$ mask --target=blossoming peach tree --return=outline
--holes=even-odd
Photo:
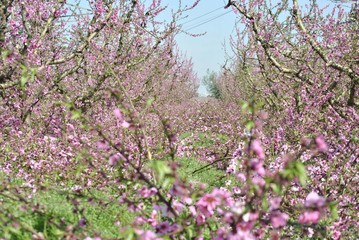
[[[357,88],[358,76],[355,55],[357,44],[357,9],[353,8],[351,15],[339,9],[326,17],[313,3],[304,15],[295,0],[291,6],[286,0],[271,7],[267,1],[229,1],[228,7],[233,7],[246,27],[234,46],[238,53],[234,66],[220,75],[221,94],[225,95],[222,101],[195,98],[197,83],[191,62],[180,54],[174,38],[181,31],[179,22],[199,1],[171,10],[171,21],[159,21],[167,10],[161,1],[115,0],[79,2],[62,0],[42,1],[5,0],[1,5],[0,60],[0,135],[0,238],[7,239],[176,239],[251,239],[293,237],[338,238],[357,234],[355,216],[357,211],[355,165],[357,161]],[[231,87],[226,93],[225,85],[239,82],[249,91]],[[289,10],[286,22],[278,20],[280,13]],[[212,174],[219,174],[214,182]]]
[[[298,145],[302,136],[312,136],[320,133],[326,140],[328,146],[326,154],[313,155],[304,153],[300,159],[306,167],[309,175],[310,185],[329,199],[338,200],[341,214],[335,225],[335,239],[342,229],[350,229],[356,226],[357,218],[354,213],[358,208],[356,197],[357,187],[356,168],[358,152],[357,124],[358,92],[357,38],[358,24],[358,4],[353,2],[347,11],[342,4],[320,7],[313,0],[306,6],[299,6],[298,1],[285,1],[274,3],[266,1],[229,1],[227,6],[232,7],[239,17],[237,31],[231,42],[236,58],[226,66],[216,83],[221,92],[223,99],[241,98],[246,99],[256,98],[266,102],[265,107],[271,115],[271,123],[263,127],[265,131],[261,138],[267,149],[271,149],[268,162],[271,169],[282,169],[283,161],[277,154],[290,154],[298,149]],[[295,200],[292,204],[298,204]]]

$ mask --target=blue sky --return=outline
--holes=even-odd
[[[186,30],[192,28],[189,32],[195,34],[206,33],[205,35],[198,37],[192,37],[182,33],[176,37],[179,47],[194,63],[194,69],[197,73],[200,79],[206,75],[207,69],[215,72],[219,72],[225,61],[225,54],[231,54],[229,43],[230,36],[233,32],[236,20],[236,14],[229,9],[224,9],[224,7],[228,2],[228,0],[201,0],[194,10],[188,13],[188,18],[180,22],[184,22],[183,29]],[[178,1],[176,0],[165,0],[161,2],[171,8],[176,8]],[[329,9],[335,5],[329,0],[317,0],[318,5],[322,7],[323,6],[330,5]],[[186,4],[191,5],[195,0],[183,0],[181,4]],[[206,93],[205,89],[202,85],[199,90],[200,95]],[[307,0],[299,0],[299,4],[303,6],[309,1]],[[201,18],[196,19],[196,18],[214,10],[217,10]],[[212,19],[214,20],[197,27],[195,26]],[[222,14],[226,14],[215,19],[214,18]],[[186,23],[191,20],[193,21]],[[345,5],[350,6],[350,4]]]
[[[234,26],[236,15],[232,10],[223,8],[229,0],[201,0],[197,6],[193,10],[186,12],[187,18],[179,22],[179,24],[183,24],[183,30],[192,29],[187,32],[195,34],[206,33],[205,35],[198,37],[193,37],[182,33],[176,37],[180,50],[193,60],[195,71],[197,71],[199,78],[205,75],[207,69],[218,71],[220,64],[223,64],[224,60],[224,51],[223,46],[224,42],[228,40]],[[170,13],[171,9],[177,9],[179,0],[162,0],[162,6],[169,6],[161,17],[170,21],[171,14]],[[88,8],[87,0],[69,0],[70,5],[80,1],[80,6],[84,8]],[[192,5],[196,0],[182,0],[182,6],[187,5]],[[149,4],[152,3],[152,0],[143,0]],[[209,22],[199,26],[196,26],[207,21]],[[202,16],[212,11],[214,11],[206,16]],[[212,19],[217,17],[217,19]]]
[[[205,35],[197,37],[192,37],[182,33],[177,38],[178,45],[183,52],[186,52],[188,57],[191,57],[194,63],[194,67],[200,78],[206,74],[207,69],[215,71],[219,71],[224,62],[225,56],[224,44],[228,45],[229,38],[234,28],[236,18],[236,14],[230,9],[224,9],[225,1],[221,0],[203,0],[189,13],[189,17],[183,22],[189,22],[183,25],[183,30],[192,29],[188,31],[195,34],[206,33]],[[212,11],[213,12],[201,18],[195,19],[196,18]]]
[[[194,9],[187,13],[188,17],[185,19],[179,22],[179,24],[183,24],[183,30],[189,30],[190,33],[197,34],[206,33],[205,35],[197,37],[192,37],[183,33],[179,34],[176,39],[180,49],[188,58],[192,58],[194,65],[194,69],[197,73],[200,79],[206,75],[207,69],[215,72],[219,72],[225,61],[226,48],[228,54],[231,54],[229,43],[230,35],[232,34],[236,20],[236,14],[230,9],[224,9],[224,6],[227,4],[228,0],[201,0],[197,6]],[[167,13],[162,16],[164,18],[170,18],[170,9],[176,9],[178,5],[178,0],[162,0],[162,5],[168,5]],[[316,0],[320,7],[321,6],[329,5],[334,6],[333,2],[329,0]],[[182,0],[182,5],[192,5],[195,0]],[[308,3],[308,0],[299,0],[299,4],[303,6],[304,4]],[[205,93],[205,89],[201,86],[200,93]],[[151,4],[152,0],[145,0],[147,2]],[[210,12],[213,12],[205,16],[202,16]],[[85,0],[81,0],[81,3],[87,1]],[[345,4],[346,6],[350,6],[350,4]],[[73,0],[68,2],[73,2]]]
[[[193,10],[186,12],[187,18],[179,22],[179,24],[183,24],[183,30],[191,29],[189,33],[197,34],[206,33],[205,35],[198,37],[193,37],[182,33],[177,36],[176,40],[181,51],[189,58],[191,58],[194,64],[194,69],[200,79],[205,75],[207,70],[218,72],[225,59],[225,53],[223,44],[228,41],[234,27],[236,15],[231,9],[224,9],[224,7],[229,0],[201,0],[197,6]],[[171,15],[170,13],[171,9],[177,9],[178,5],[178,0],[162,0],[162,5],[168,6],[165,13],[161,15],[161,18],[170,20]],[[182,6],[187,5],[192,5],[195,0],[182,0]],[[87,8],[87,0],[81,0],[80,6]],[[206,92],[203,86],[199,89],[202,94]],[[69,3],[77,2],[79,0],[70,0]],[[145,2],[152,3],[152,0],[145,0]],[[210,11],[211,13],[205,16],[202,15],[209,13]],[[202,24],[204,25],[197,26],[197,25]]]
[[[225,48],[229,49],[228,40],[234,28],[236,18],[236,14],[230,9],[224,9],[224,7],[228,1],[226,0],[201,0],[197,6],[194,9],[187,13],[188,17],[179,23],[183,23],[183,30],[188,30],[189,33],[196,34],[206,33],[205,35],[197,37],[193,37],[183,33],[179,34],[176,39],[180,49],[188,57],[192,59],[197,76],[201,79],[206,75],[207,69],[211,71],[219,72],[225,61]],[[167,0],[162,2],[170,8],[177,8],[177,1],[173,0]],[[206,91],[204,86],[200,86],[199,92],[201,95],[205,95]],[[183,0],[181,4],[186,4],[190,5],[195,1],[189,0]]]
[[[225,51],[223,47],[225,43],[228,54],[232,54],[229,47],[229,38],[233,31],[236,19],[236,14],[229,9],[224,9],[223,7],[227,4],[228,0],[201,0],[196,8],[189,12],[188,17],[184,22],[190,20],[219,8],[220,9],[202,18],[193,21],[183,25],[184,30],[191,28],[191,27],[204,22],[229,11],[229,13],[200,26],[196,27],[189,31],[192,33],[200,33],[207,32],[204,36],[194,38],[184,34],[180,34],[177,38],[178,45],[182,51],[187,53],[187,56],[193,59],[195,69],[200,77],[205,76],[207,68],[214,71],[219,71],[225,60]],[[318,0],[317,2],[319,6],[323,6],[327,5],[334,6],[333,2],[329,0]],[[161,1],[171,7],[175,8],[178,5],[176,0]],[[191,4],[195,0],[182,0],[183,3]],[[302,5],[309,2],[306,0],[299,0],[299,4]],[[350,3],[345,5],[350,6]]]

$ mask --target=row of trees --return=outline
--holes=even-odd
[[[232,43],[237,58],[218,75],[209,74],[206,80],[212,87],[209,91],[222,100],[195,100],[197,81],[190,62],[180,54],[174,38],[180,31],[177,22],[200,1],[173,11],[171,21],[159,21],[160,14],[166,11],[160,0],[149,1],[131,0],[102,0],[88,1],[88,15],[71,9],[72,3],[65,0],[37,1],[4,0],[0,9],[0,46],[1,50],[0,79],[0,197],[0,230],[6,238],[26,237],[36,239],[45,239],[54,236],[66,239],[91,239],[105,236],[105,228],[97,231],[86,215],[93,205],[105,210],[108,206],[125,207],[123,214],[132,213],[129,223],[113,222],[117,227],[116,238],[158,239],[191,238],[225,239],[247,239],[291,237],[345,238],[358,233],[356,227],[358,180],[356,176],[358,117],[358,66],[357,62],[358,32],[357,5],[353,4],[350,14],[337,5],[328,15],[312,1],[306,8],[298,6],[297,0],[274,3],[266,1],[230,1],[226,5],[238,13],[238,32]],[[199,172],[214,166],[221,172],[220,184],[206,188],[204,183],[191,180],[181,174],[182,161],[203,162]],[[63,218],[47,210],[40,198],[51,193],[64,194],[77,220]],[[42,218],[46,224],[29,225],[25,214]],[[68,14],[72,16],[72,24],[67,20]]]
[[[247,9],[245,3],[229,2],[228,6],[232,5],[240,15],[236,36],[232,38],[231,47],[236,57],[234,61],[227,60],[222,72],[218,77],[213,73],[208,73],[204,80],[213,96],[219,97],[219,91],[222,99],[230,99],[238,90],[242,90],[242,96],[263,93],[262,89],[266,86],[274,89],[279,81],[275,81],[269,74],[265,75],[258,71],[287,76],[287,78],[300,79],[296,81],[311,86],[315,82],[313,75],[317,75],[316,68],[321,69],[321,62],[325,67],[326,72],[332,70],[334,74],[322,76],[337,82],[335,75],[341,74],[342,79],[349,79],[340,81],[340,85],[329,82],[329,92],[333,92],[337,89],[343,89],[346,106],[358,107],[358,101],[356,92],[358,81],[356,52],[357,48],[358,15],[356,3],[352,3],[350,11],[345,11],[342,5],[334,6],[331,12],[327,6],[320,8],[315,1],[306,9],[300,8],[297,2],[284,1],[275,5],[264,1],[251,5],[251,9]],[[229,79],[228,75],[233,78],[238,77],[232,82],[221,81],[222,76]],[[271,107],[275,107],[275,100],[267,100]],[[263,100],[269,95],[262,95]],[[241,30],[244,22],[246,27]],[[240,88],[236,83],[241,83]],[[326,17],[323,12],[327,12]],[[268,69],[274,71],[264,71]],[[216,78],[216,80],[206,80]]]
[[[152,96],[165,96],[174,99],[187,98],[195,94],[196,86],[195,76],[193,75],[190,61],[184,59],[176,48],[174,38],[179,30],[175,23],[187,9],[180,9],[173,13],[172,20],[168,23],[158,22],[155,17],[166,10],[155,1],[150,5],[136,1],[95,1],[89,3],[91,15],[71,13],[70,8],[66,1],[32,2],[5,1],[1,8],[1,30],[0,45],[2,50],[1,69],[1,95],[4,102],[2,107],[4,112],[21,117],[21,121],[33,119],[36,115],[32,114],[43,108],[43,103],[48,102],[46,108],[54,108],[55,101],[46,101],[50,99],[70,103],[84,112],[95,103],[106,103],[104,91],[123,87],[128,93],[130,98],[136,102],[142,102]],[[66,16],[72,14],[73,23],[69,23]],[[156,80],[161,75],[161,81]]]
[[[316,1],[310,1],[310,5],[300,6],[297,0],[272,3],[267,1],[229,1],[227,6],[233,8],[238,14],[236,35],[232,37],[231,48],[235,56],[233,61],[229,59],[220,74],[210,73],[203,79],[211,96],[230,102],[250,101],[254,99],[265,103],[264,107],[271,117],[261,141],[269,148],[274,151],[267,164],[280,166],[277,153],[288,153],[295,152],[302,137],[321,133],[329,144],[329,153],[315,157],[314,162],[308,161],[306,157],[302,158],[307,167],[314,188],[330,199],[335,200],[346,196],[349,200],[341,205],[358,210],[353,190],[357,184],[355,177],[358,160],[358,107],[359,103],[358,33],[358,2],[344,2],[332,7],[320,7]],[[350,210],[343,210],[341,220],[349,222],[355,219]]]
[[[48,224],[58,229],[62,238],[73,239],[90,236],[86,231],[75,234],[78,230],[71,221],[58,219],[45,211],[40,211],[36,206],[32,193],[65,191],[69,201],[77,212],[77,197],[72,195],[73,184],[88,189],[89,183],[94,182],[91,188],[104,193],[104,199],[118,193],[111,192],[116,178],[123,179],[120,184],[132,179],[131,175],[140,170],[144,160],[150,156],[150,149],[163,139],[155,139],[161,132],[148,137],[147,131],[151,132],[150,126],[144,119],[160,122],[149,114],[148,108],[155,99],[155,104],[174,103],[196,96],[197,81],[190,61],[182,56],[175,42],[175,36],[181,31],[176,22],[195,6],[196,2],[189,6],[181,6],[171,11],[170,19],[166,21],[159,21],[159,16],[170,11],[157,0],[150,2],[133,0],[117,1],[110,0],[80,1],[53,0],[49,1],[32,1],[4,0],[0,5],[0,149],[1,199],[6,198],[6,204],[1,206],[0,221],[0,238],[25,237],[20,232],[26,232],[33,239],[43,239],[44,233],[28,227],[27,221],[11,207],[18,204],[28,211],[47,219]],[[118,164],[119,169],[128,170],[122,178],[114,174],[111,169],[118,159],[116,153],[126,152],[127,159],[135,159],[136,166],[131,162]],[[104,207],[109,203],[102,202],[97,205]],[[23,184],[19,187],[15,185],[19,180]],[[83,8],[87,8],[84,14],[79,11]],[[152,146],[151,137],[157,141]]]

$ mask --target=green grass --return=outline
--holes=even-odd
[[[201,182],[207,184],[208,188],[208,191],[215,187],[220,188],[218,187],[224,186],[226,178],[224,178],[225,174],[225,172],[217,169],[213,166],[212,166],[205,168],[204,167],[208,165],[208,163],[200,162],[193,158],[183,158],[179,160],[181,166],[179,170],[179,174],[181,178],[191,182]],[[204,168],[203,170],[195,172],[194,171],[198,170]]]
[[[0,203],[0,223],[5,223],[0,226],[0,237],[7,239],[20,240],[32,239],[33,237],[31,232],[40,233],[47,239],[61,239],[64,235],[67,227],[77,228],[79,220],[84,217],[87,221],[85,226],[75,231],[80,237],[100,235],[104,239],[117,239],[121,237],[121,232],[120,227],[128,226],[136,215],[127,211],[127,206],[119,204],[116,195],[113,191],[101,191],[94,189],[83,191],[81,196],[74,196],[72,191],[61,190],[55,185],[50,188],[38,191],[34,194],[32,199],[28,199],[26,195],[31,193],[24,193],[20,194],[31,203],[30,204],[14,199],[0,197],[3,199]],[[192,173],[208,164],[200,162],[193,158],[179,158],[180,166],[179,175],[189,182],[202,182],[207,184],[207,192],[216,187],[222,187],[225,183],[224,172],[211,167],[207,168],[203,171]],[[9,213],[16,219],[17,224],[13,224],[9,222],[9,217],[4,214]],[[12,188],[21,186],[21,181],[12,181]],[[2,192],[3,194],[14,197],[10,192]],[[34,211],[30,207],[34,208],[39,205],[38,212]],[[120,226],[116,226],[115,222],[120,222]],[[74,198],[78,203],[74,204]],[[66,186],[72,185],[68,182]],[[74,205],[78,206],[76,211]],[[89,201],[90,198],[94,200]]]
[[[5,226],[0,226],[0,237],[4,237],[7,239],[32,239],[32,234],[29,230],[42,234],[47,239],[57,239],[61,238],[65,232],[67,227],[77,227],[79,220],[83,217],[87,220],[86,227],[77,229],[80,236],[85,232],[90,236],[100,235],[104,239],[112,239],[118,237],[120,233],[119,227],[113,223],[119,221],[123,227],[127,225],[132,221],[134,214],[128,212],[126,207],[121,205],[116,201],[111,201],[107,204],[99,204],[95,202],[90,202],[86,199],[79,199],[78,209],[83,209],[83,214],[74,211],[74,205],[68,200],[69,192],[49,190],[39,192],[35,195],[31,204],[33,207],[40,206],[39,213],[23,207],[26,205],[20,201],[15,201],[9,200],[1,204],[1,210],[10,213],[15,217],[18,224],[9,224]],[[102,196],[102,199],[107,202],[108,196]],[[97,192],[97,197],[100,198],[101,193]],[[2,219],[7,217],[1,216]]]

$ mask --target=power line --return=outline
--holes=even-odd
[[[92,10],[84,7],[81,7],[81,6],[68,3],[65,3],[65,4],[70,6],[73,7],[77,8],[78,9],[82,9],[87,11],[91,11]]]
[[[93,14],[91,13],[81,13],[83,14],[79,13],[78,14],[74,14],[68,15],[59,16],[59,18],[68,18],[78,16],[88,16]]]
[[[219,18],[233,11],[231,10],[228,11],[222,14],[208,20],[206,20],[206,21],[193,26],[185,30],[185,32],[186,32],[193,29],[203,25],[214,20]]]
[[[184,25],[186,24],[194,21],[208,15],[221,9],[223,9],[223,7],[219,7],[219,8],[213,10],[209,12],[195,18],[190,20],[183,23],[181,24]]]
[[[203,25],[214,20],[219,18],[231,12],[231,10],[228,11],[224,13],[199,23],[191,26],[187,29],[185,30],[186,32],[193,29]],[[210,14],[211,14],[218,11],[219,10],[223,9],[223,7],[220,7],[194,18],[181,24],[182,26],[209,15]],[[91,10],[87,8],[81,7],[79,5],[69,4],[71,3],[67,3],[65,4],[74,7],[78,9],[82,9],[84,10],[91,11]],[[71,17],[77,15],[92,15],[89,13],[86,13],[82,14],[77,14],[61,16],[62,17],[66,18],[67,17]]]

